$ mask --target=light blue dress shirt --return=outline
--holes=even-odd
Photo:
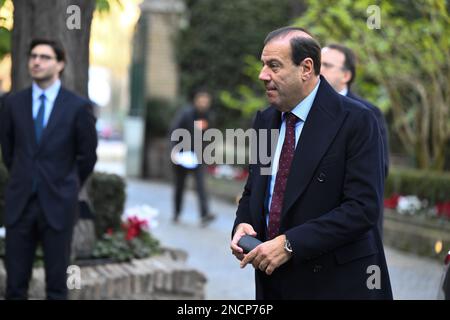
[[[315,87],[308,96],[301,101],[291,112],[299,118],[295,126],[295,146],[297,146],[304,124],[307,118],[317,93],[320,82],[320,78]],[[269,192],[267,202],[267,212],[269,212],[277,174],[279,160],[282,148],[284,141],[286,129],[286,122],[284,118],[284,111],[281,116],[282,116],[282,122],[280,130],[277,144],[273,160],[272,171],[269,184]],[[266,223],[268,226],[269,220],[269,213],[266,216]]]
[[[33,119],[36,119],[39,109],[41,104],[40,97],[44,92],[46,98],[45,99],[44,129],[47,126],[50,115],[53,109],[54,103],[61,87],[61,82],[58,78],[51,86],[44,90],[38,86],[34,81],[32,84],[32,109]]]
[[[338,92],[340,94],[344,96],[347,96],[348,90],[348,89],[346,86],[345,88]]]

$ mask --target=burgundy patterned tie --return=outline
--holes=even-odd
[[[291,164],[294,156],[295,146],[295,125],[298,119],[295,115],[289,112],[285,114],[286,124],[286,131],[278,165],[278,170],[276,176],[275,184],[270,207],[269,216],[268,235],[268,239],[272,239],[278,236],[283,202],[287,181]]]

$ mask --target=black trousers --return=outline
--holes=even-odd
[[[6,299],[27,299],[29,283],[32,275],[33,264],[38,243],[41,243],[43,250],[44,258],[46,289],[46,295],[47,299],[67,299],[67,271],[70,261],[70,252],[73,226],[64,230],[60,231],[51,228],[47,222],[43,211],[36,196],[32,196],[27,204],[21,217],[18,222],[6,229],[5,266],[7,274],[7,280]]]
[[[208,202],[204,179],[204,166],[200,165],[195,169],[191,170],[178,165],[174,165],[175,195],[174,193],[175,211],[175,216],[179,216],[181,211],[185,186],[185,181],[188,174],[193,174],[195,178],[195,182],[201,211],[201,217],[206,216],[209,212]]]

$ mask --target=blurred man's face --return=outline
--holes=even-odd
[[[197,110],[201,112],[205,112],[210,108],[211,102],[211,98],[209,94],[207,93],[200,93],[196,95],[194,99],[194,105]]]
[[[64,62],[59,62],[56,57],[56,55],[52,47],[48,45],[42,44],[34,47],[31,51],[29,57],[28,66],[30,75],[33,80],[39,84],[40,83],[47,82],[51,83],[59,78],[59,73],[63,70],[64,66]]]
[[[344,68],[345,59],[345,55],[341,52],[337,50],[326,47],[322,49],[321,56],[321,73],[334,89],[338,92],[342,91],[343,89],[347,87],[347,84],[351,77],[351,72]]]
[[[290,37],[283,37],[285,38],[275,39],[267,43],[263,49],[261,59],[263,66],[259,75],[259,79],[264,82],[266,90],[266,94],[270,104],[282,112],[286,112],[292,110],[302,99],[302,90],[303,86],[302,77],[302,63],[298,66],[293,63],[291,56]]]

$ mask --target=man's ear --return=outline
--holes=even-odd
[[[58,72],[61,73],[65,66],[65,62],[63,61],[59,61],[58,64]]]
[[[311,77],[314,73],[314,64],[312,59],[308,57],[309,58],[306,58],[302,61],[300,66],[302,67],[301,70],[301,77],[303,81],[305,81],[311,78]]]
[[[344,70],[343,75],[342,81],[346,84],[348,85],[349,82],[352,76],[352,75],[351,71],[347,70]]]

